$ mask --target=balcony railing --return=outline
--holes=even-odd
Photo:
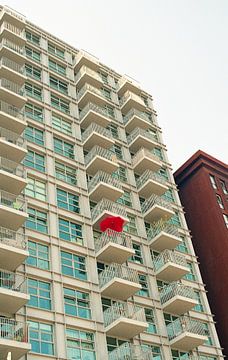
[[[4,21],[1,26],[0,31],[1,32],[5,29],[6,29],[14,33],[15,34],[24,38],[24,30],[21,29],[5,21]]]
[[[145,106],[145,104],[142,98],[137,95],[129,91],[127,91],[124,96],[123,95],[121,99],[120,100],[120,106],[122,106],[127,100],[131,99]]]
[[[101,201],[97,203],[97,205],[93,208],[91,212],[91,216],[93,221],[105,211],[113,213],[116,215],[119,215],[120,217],[127,218],[127,213],[124,207],[118,204],[107,199],[102,199]]]
[[[147,169],[136,181],[136,185],[139,190],[148,180],[152,180],[157,182],[165,186],[166,182],[162,176],[160,175],[159,174]]]
[[[106,99],[106,97],[105,97],[103,92],[99,89],[98,89],[91,85],[86,83],[78,93],[77,97],[78,101],[79,101],[86,92],[87,91],[89,91],[97,95],[102,97],[102,98]]]
[[[0,243],[17,248],[25,250],[27,250],[27,236],[22,233],[18,231],[17,232],[10,229],[4,228],[5,227],[0,227]]]
[[[143,308],[139,306],[134,305],[130,303],[120,302],[118,301],[110,307],[104,311],[104,323],[105,327],[106,327],[114,322],[120,318],[126,318],[135,320],[143,322],[146,322],[145,313]]]
[[[22,66],[19,64],[5,57],[3,57],[0,62],[0,65],[3,66],[4,66],[18,73],[23,74],[24,74],[24,66]]]
[[[0,317],[0,330],[1,328],[0,334],[0,338],[10,340],[21,342],[28,342],[28,328],[27,324],[20,322],[16,321],[13,319],[9,319],[4,317]]]
[[[111,360],[153,360],[153,355],[151,351],[143,348],[139,345],[133,345],[127,342],[121,345],[113,350],[114,351],[109,352],[109,356],[108,359]],[[158,358],[161,359],[161,357]]]
[[[85,165],[87,165],[97,156],[99,156],[111,161],[116,162],[117,162],[117,159],[115,154],[111,151],[101,147],[97,145],[91,149],[85,157]]]
[[[22,196],[18,196],[1,190],[0,193],[0,205],[2,205],[11,208],[15,210],[22,211],[26,211],[26,202],[23,198]]]
[[[145,148],[140,148],[142,149],[139,149],[133,157],[132,160],[132,164],[133,166],[138,163],[138,161],[143,159],[145,156],[149,158],[153,161],[159,162],[160,161],[158,157],[150,152],[149,150]]]
[[[186,316],[182,316],[177,319],[171,323],[167,325],[167,329],[169,340],[172,340],[183,333],[183,332],[187,332],[192,333],[198,335],[206,336],[205,331],[203,324],[199,321]]]
[[[130,119],[134,116],[138,117],[145,121],[147,121],[149,124],[153,124],[153,122],[151,118],[149,116],[142,112],[136,109],[133,108],[124,116],[123,121],[124,125],[126,125]]]
[[[25,95],[24,94],[24,87],[22,87],[11,81],[3,78],[1,79],[0,80],[0,87],[2,87],[12,92],[21,96]]]
[[[24,276],[20,274],[16,274],[12,272],[7,271],[0,269],[0,288],[2,288],[19,292],[26,293],[27,291],[27,284],[26,280]]]
[[[159,141],[156,135],[143,129],[139,128],[135,128],[127,137],[128,144],[129,144],[133,141],[139,136],[142,136],[154,142],[159,143]]]
[[[0,44],[0,49],[4,46],[12,50],[21,55],[25,56],[25,51],[24,47],[18,45],[7,39],[3,39]]]
[[[22,111],[18,108],[6,102],[2,101],[0,101],[0,111],[1,111],[21,120],[24,120],[24,115]]]
[[[2,170],[9,173],[25,179],[26,177],[26,173],[25,168],[23,165],[2,157],[0,157],[0,170]]]
[[[82,111],[80,113],[80,119],[81,121],[84,117],[90,110],[101,115],[109,118],[111,119],[115,118],[110,114],[106,108],[103,108],[90,102],[82,109]]]
[[[101,234],[101,236],[95,239],[95,251],[97,252],[110,242],[123,246],[127,248],[132,248],[132,246],[131,237],[128,235],[122,232],[117,232],[113,230],[109,229],[106,230],[106,231]]]
[[[109,174],[102,171],[98,171],[92,178],[88,183],[88,192],[90,193],[98,184],[102,182],[108,185],[110,185],[116,188],[121,189],[121,184],[119,180],[115,178],[114,178]]]
[[[108,266],[99,274],[99,283],[100,287],[104,287],[107,283],[115,278],[118,278],[132,282],[137,283],[139,282],[138,277],[138,272],[135,270],[128,267],[124,265],[116,264],[112,264]]]
[[[10,130],[0,127],[0,139],[4,140],[8,142],[18,146],[21,147],[25,148],[25,141],[23,137],[18,135],[18,134]]]
[[[174,264],[186,267],[188,267],[187,264],[185,256],[178,253],[174,251],[168,250],[167,249],[160,253],[154,260],[154,266],[155,270],[158,270],[166,264],[170,262],[174,263]]]
[[[152,240],[155,237],[162,232],[164,232],[174,236],[179,237],[178,227],[172,224],[169,224],[167,221],[161,220],[152,224],[152,225],[148,231],[147,233],[147,237],[148,241]]]
[[[112,134],[110,130],[99,125],[95,123],[91,123],[86,129],[83,133],[82,136],[82,142],[84,142],[89,136],[95,132],[101,135],[110,139],[112,139]]]
[[[195,300],[197,300],[193,288],[186,286],[181,283],[177,282],[173,282],[163,288],[160,294],[161,303],[163,304],[178,295],[183,297]]]
[[[85,66],[82,66],[80,70],[77,74],[75,78],[75,82],[77,83],[80,78],[85,74],[86,74],[102,82],[102,77],[95,71],[89,68],[84,65]]]
[[[141,206],[142,212],[144,214],[155,205],[157,205],[165,208],[169,210],[172,210],[172,207],[170,203],[164,200],[160,197],[154,194],[152,194],[149,198],[144,201]]]

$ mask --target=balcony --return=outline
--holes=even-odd
[[[0,27],[0,37],[3,38],[3,37],[8,40],[11,41],[20,46],[23,46],[25,43],[26,42],[24,29],[18,27],[6,21],[3,21]]]
[[[136,185],[140,196],[145,197],[143,198],[148,198],[152,193],[160,196],[165,193],[168,189],[167,185],[166,187],[166,182],[161,175],[150,170],[146,170],[136,181]]]
[[[0,269],[0,297],[1,311],[4,313],[14,314],[22,307],[26,304],[29,299],[29,295],[27,295],[27,289],[26,280],[23,275],[15,274],[14,272],[10,272]]]
[[[19,195],[23,189],[24,189],[27,184],[26,177],[26,173],[23,165],[17,163],[2,157],[0,157],[0,189],[1,189],[7,192],[14,193],[14,194]]]
[[[132,163],[133,169],[137,174],[141,174],[147,169],[155,172],[159,170],[161,168],[162,164],[159,158],[153,154],[148,150],[144,148],[141,148],[134,156],[132,159]]]
[[[22,264],[29,254],[27,250],[27,240],[26,236],[22,233],[18,231],[18,232],[13,231],[7,228],[0,227],[0,263],[2,268],[6,270],[13,271],[20,265]]]
[[[25,17],[21,14],[10,8],[6,6],[4,6],[1,12],[0,19],[0,21],[6,21],[10,23],[19,28],[25,28],[26,23],[25,21]]]
[[[178,349],[184,351],[190,351],[203,344],[207,339],[203,325],[201,322],[194,319],[186,316],[182,316],[167,326],[167,330],[171,348]]]
[[[144,309],[141,307],[128,303],[121,302],[117,302],[106,310],[104,312],[104,322],[106,334],[108,336],[127,339],[130,339],[139,334],[147,329],[148,325],[146,321]]]
[[[128,221],[127,214],[125,208],[117,203],[111,201],[107,199],[103,198],[100,202],[97,203],[95,207],[91,210],[91,214],[92,222],[94,228],[99,229],[99,225],[102,220],[108,217],[116,216],[120,216],[124,221],[125,225]]]
[[[133,250],[130,236],[122,232],[118,232],[108,229],[104,232],[99,237],[95,239],[95,245],[96,257],[98,261],[106,263],[112,263],[123,264],[129,257],[134,255],[135,251]]]
[[[22,196],[17,196],[13,194],[2,191],[0,191],[0,226],[9,228],[12,230],[18,230],[22,225],[25,221],[27,219],[26,208],[26,203]]]
[[[121,186],[120,182],[111,175],[107,173],[102,171],[98,171],[94,176],[88,183],[88,189],[90,200],[95,201],[93,202],[98,202],[104,198],[115,202],[118,198],[122,196],[124,192],[121,188]]]
[[[89,150],[95,146],[96,145],[102,144],[102,147],[107,149],[111,147],[115,142],[113,139],[112,135],[110,130],[103,127],[95,123],[91,123],[82,134],[82,140],[84,149]]]
[[[105,97],[103,91],[93,86],[86,83],[80,90],[78,93],[77,97],[78,101],[78,106],[81,108],[85,107],[87,104],[91,102],[94,103],[99,106],[105,106],[103,105],[107,104],[107,100],[111,100]]]
[[[95,71],[98,71],[100,66],[99,64],[99,60],[97,58],[90,54],[84,51],[80,51],[77,55],[75,59],[75,63],[74,68],[75,73],[83,66],[89,67],[91,69]]]
[[[93,122],[94,122],[101,126],[106,127],[110,124],[113,118],[114,117],[109,114],[107,109],[99,106],[92,103],[88,103],[82,110],[80,113],[80,124],[82,128],[86,128]]]
[[[140,128],[136,128],[127,136],[127,140],[129,145],[130,151],[135,152],[136,152],[141,148],[145,148],[149,150],[151,150],[155,147],[160,145],[160,144],[156,136],[152,133]]]
[[[95,87],[99,88],[103,86],[103,83],[102,78],[99,73],[85,66],[82,66],[77,74],[75,78],[76,86],[79,89],[87,83]]]
[[[0,359],[7,359],[8,352],[11,352],[11,360],[18,360],[26,354],[31,350],[31,346],[28,342],[28,328],[26,324],[18,322],[13,319],[3,318],[5,317],[0,317]]]
[[[125,115],[133,108],[137,110],[142,112],[146,110],[147,107],[141,97],[129,91],[127,91],[122,97],[120,100],[120,105],[122,113]]]
[[[24,88],[14,82],[11,81],[1,77],[0,82],[0,92],[1,100],[7,102],[8,102],[16,107],[22,108],[24,105],[26,101],[26,97],[24,95]]]
[[[179,236],[178,228],[175,226],[164,221],[159,221],[157,222],[152,224],[152,226],[147,233],[147,237],[149,244],[150,248],[152,249],[160,252],[166,249],[170,249],[171,250],[177,247],[182,241],[180,237]]]
[[[137,94],[135,95],[140,95],[142,90],[141,89],[139,83],[138,83],[132,79],[129,78],[125,76],[124,76],[120,78],[117,85],[117,92],[119,96],[123,96],[126,92],[131,92]]]
[[[121,345],[113,350],[114,351],[109,352],[109,355],[108,360],[151,360],[153,359],[153,355],[151,351],[146,349],[145,349],[139,345],[134,345],[127,342]]]
[[[25,145],[24,139],[16,133],[7,129],[3,128],[0,127],[0,153],[2,157],[7,158],[10,160],[18,163],[22,161],[25,156],[27,152]]]
[[[182,255],[174,251],[169,250],[165,250],[155,258],[154,263],[154,267],[156,274],[157,278],[164,281],[170,282],[179,280],[190,271],[189,270],[186,260],[186,258]]]
[[[157,221],[161,219],[166,219],[166,220],[173,216],[175,214],[170,203],[162,199],[158,196],[154,194],[152,194],[149,198],[144,201],[141,206],[142,212],[146,221],[151,222]]]
[[[116,155],[111,151],[96,145],[91,149],[85,157],[85,162],[87,174],[94,175],[100,170],[104,171],[108,173],[112,173],[116,171],[117,170],[119,166]]]
[[[25,81],[26,77],[24,75],[24,67],[20,64],[16,63],[16,62],[9,59],[5,57],[2,57],[0,61],[0,73],[1,77],[17,83],[18,85],[22,86],[22,85]]]
[[[26,59],[25,54],[25,50],[23,46],[20,46],[11,41],[10,41],[7,39],[2,39],[2,41],[0,41],[0,56],[2,57],[4,56],[11,59],[11,60],[15,61],[19,64],[23,65]]]
[[[150,118],[146,113],[142,112],[139,111],[135,109],[131,109],[124,117],[123,122],[124,123],[126,132],[130,133],[131,132],[136,128],[140,128],[144,130],[146,130],[150,128],[153,124],[152,117]]]
[[[163,288],[160,294],[161,303],[163,307],[163,311],[177,315],[181,315],[189,311],[195,306],[199,303],[196,299],[196,296],[193,289],[191,287],[183,285],[182,283],[177,282],[173,282]]]

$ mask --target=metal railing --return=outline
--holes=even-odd
[[[14,117],[19,119],[24,120],[24,113],[18,108],[6,102],[2,101],[0,101],[0,111],[4,112]]]
[[[107,284],[109,282],[115,278],[119,278],[123,280],[125,280],[136,283],[139,283],[138,276],[138,272],[134,269],[132,269],[124,265],[118,264],[113,263],[105,268],[99,275],[99,284],[101,288]]]
[[[1,26],[0,31],[1,32],[5,29],[6,29],[23,38],[25,38],[25,35],[24,30],[21,29],[5,21],[4,21]]]
[[[24,87],[17,84],[7,79],[3,78],[1,79],[0,80],[0,86],[21,96],[25,95],[24,94]]]
[[[177,319],[171,323],[167,325],[167,329],[169,340],[173,340],[175,338],[185,332],[189,332],[193,334],[200,335],[204,335],[206,336],[205,330],[202,322],[199,321],[194,319],[187,316],[182,316]]]
[[[178,252],[166,249],[161,253],[154,259],[154,267],[156,271],[158,270],[167,263],[170,262],[171,262],[177,265],[183,266],[187,268],[188,268],[187,263],[185,256],[178,253]]]
[[[164,232],[174,236],[179,237],[178,227],[172,224],[169,224],[168,222],[161,219],[161,220],[158,221],[153,223],[149,230],[147,232],[147,237],[148,241],[152,240],[155,237],[162,232]]]
[[[0,139],[8,142],[18,146],[21,147],[25,148],[25,145],[26,143],[23,137],[16,133],[10,130],[0,127]]]
[[[16,44],[11,41],[7,39],[3,39],[0,44],[0,48],[2,48],[4,46],[16,52],[21,55],[25,56],[25,51],[24,47],[21,46]]]
[[[142,120],[146,121],[150,124],[153,124],[152,118],[150,118],[147,114],[136,109],[132,108],[123,118],[123,122],[125,126],[128,122],[133,116],[137,116],[137,117],[142,119]]]
[[[22,66],[19,64],[5,57],[2,57],[0,61],[0,65],[3,66],[4,66],[12,70],[21,74],[24,74],[24,66]]]
[[[107,149],[101,147],[97,145],[95,145],[88,153],[85,157],[85,163],[86,167],[96,156],[99,156],[111,161],[117,163],[117,158],[115,154],[111,151]]]
[[[25,179],[26,177],[26,173],[24,165],[20,164],[17,163],[8,159],[1,157],[0,158],[0,170],[2,170],[9,173]]]
[[[75,78],[75,82],[77,83],[80,78],[85,74],[87,74],[92,77],[102,82],[102,77],[95,71],[89,68],[84,65],[80,68],[80,69]]]
[[[88,192],[90,193],[98,184],[102,182],[106,184],[110,185],[116,188],[121,189],[121,184],[119,180],[111,176],[111,175],[100,170],[92,177],[92,178],[88,183]]]
[[[106,108],[103,108],[90,102],[82,109],[82,111],[80,113],[80,117],[79,115],[80,121],[84,118],[84,117],[90,110],[96,113],[109,118],[112,119],[116,118],[110,114]]]
[[[96,206],[92,209],[91,214],[92,221],[96,220],[103,212],[107,211],[124,218],[127,218],[127,213],[124,207],[118,204],[107,199],[103,198],[100,202],[98,202]]]
[[[153,194],[141,204],[142,213],[144,214],[155,205],[161,206],[169,210],[172,210],[172,208],[171,204],[160,197],[157,195]]]
[[[193,289],[193,288],[190,287],[183,284],[179,282],[173,282],[163,287],[163,288],[160,293],[161,304],[163,304],[165,303],[174,297],[178,295],[181,296],[191,299],[196,300],[196,295]]]
[[[167,184],[163,177],[159,174],[148,169],[136,180],[136,185],[139,190],[148,180],[153,180],[163,185]]]
[[[118,301],[110,307],[104,311],[103,316],[104,314],[104,323],[105,327],[109,326],[112,323],[122,317],[138,321],[145,322],[146,322],[145,313],[144,308],[135,305],[130,303],[122,302]]]
[[[26,202],[23,197],[19,195],[19,196],[0,190],[0,205],[5,206],[11,208],[15,210],[22,211],[26,211]]]
[[[2,288],[15,291],[18,292],[27,293],[27,283],[26,279],[24,275],[18,274],[0,269],[0,288]]]
[[[91,123],[86,129],[83,133],[82,136],[82,142],[84,142],[89,136],[95,132],[106,137],[110,139],[112,139],[112,134],[110,130],[103,127],[95,123]]]
[[[1,338],[3,339],[12,340],[20,342],[28,342],[28,325],[24,323],[16,321],[13,319],[9,319],[4,317],[0,317],[0,340]]]
[[[91,92],[104,98],[105,99],[106,99],[102,91],[91,85],[86,83],[81,89],[78,93],[77,96],[78,101],[80,100],[85,93],[87,91],[91,91]]]
[[[1,227],[0,228],[0,243],[17,248],[25,250],[27,250],[27,236],[21,232],[19,231],[17,231],[17,232],[7,228]]]
[[[144,148],[140,148],[133,157],[132,160],[132,165],[134,166],[140,161],[138,160],[142,160],[145,157],[147,157],[151,159],[153,161],[160,162],[160,159],[155,155],[151,153],[148,149]]]
[[[129,235],[122,232],[117,232],[113,230],[109,229],[108,229],[99,236],[101,237],[96,238],[95,241],[95,251],[97,252],[101,249],[107,244],[111,242],[112,243],[123,246],[127,248],[131,248],[132,250],[132,245],[131,238]]]
[[[138,128],[138,127],[134,129],[127,137],[128,144],[129,144],[133,141],[140,135],[148,139],[149,140],[153,141],[157,143],[160,143],[156,135],[141,128]]]
[[[141,100],[141,97],[129,91],[127,91],[122,97],[120,100],[120,106],[123,106],[124,103],[130,99],[131,99],[139,103],[144,106],[145,106],[145,104],[143,100],[142,98]]]
[[[153,355],[151,350],[145,349],[143,348],[139,345],[133,345],[127,342],[126,342],[114,349],[113,351],[109,352],[108,357],[109,360],[153,360]],[[161,358],[162,357],[158,358],[161,359]]]

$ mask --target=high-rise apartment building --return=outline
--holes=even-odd
[[[189,159],[176,171],[174,175],[180,191],[180,198],[186,212],[186,218],[192,234],[192,239],[196,254],[199,258],[203,280],[208,291],[208,297],[210,305],[215,316],[216,325],[221,344],[224,348],[224,354],[228,357],[228,314],[227,310],[228,298],[228,200],[228,165],[225,164],[202,151],[198,151]]]
[[[157,123],[151,96],[129,78],[120,75],[89,54],[79,51],[27,21],[23,16],[6,7],[1,7],[0,20],[1,97],[0,126],[0,292],[0,359],[54,360],[178,360],[182,359],[201,360],[219,360],[223,358],[201,277],[168,159],[160,128]],[[108,216],[120,216],[124,221],[124,232],[107,231],[100,233],[100,221]]]

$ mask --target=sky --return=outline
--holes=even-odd
[[[228,34],[228,0],[222,0],[76,0],[54,1],[41,0],[37,1],[25,0],[9,0],[2,5],[7,5],[24,14],[28,20],[78,49],[84,49],[99,58],[101,62],[112,68],[121,74],[126,74],[137,80],[143,89],[152,94],[154,101],[154,107],[158,114],[158,121],[163,130],[164,142],[167,146],[169,159],[175,170],[195,152],[200,149],[224,162],[228,162],[228,50],[227,42]]]

